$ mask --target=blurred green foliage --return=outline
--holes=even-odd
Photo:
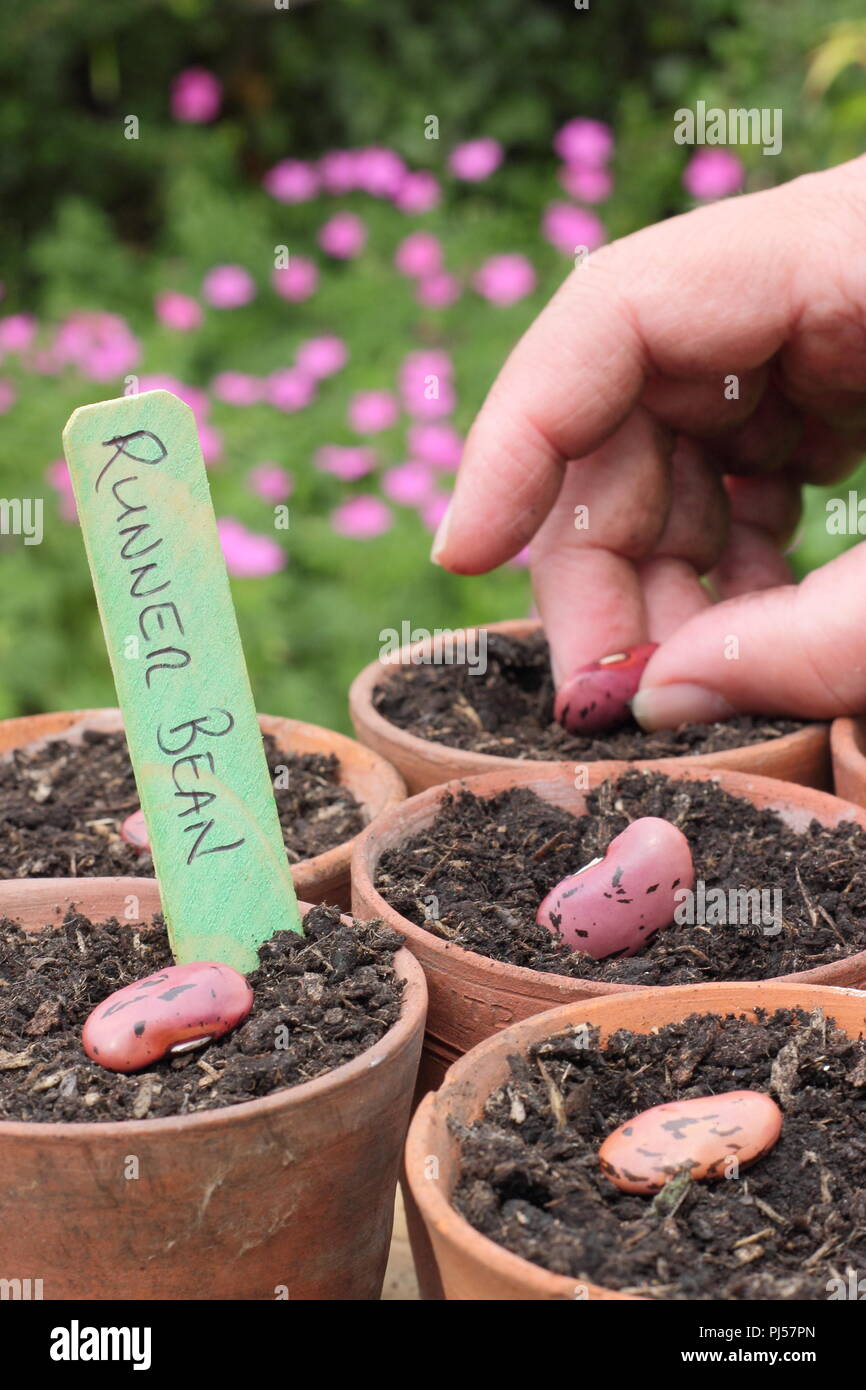
[[[578,11],[562,0],[316,0],[279,10],[269,3],[218,3],[214,0],[44,0],[0,9],[0,275],[6,286],[4,311],[27,310],[50,326],[75,308],[103,309],[126,316],[143,347],[140,373],[169,373],[200,386],[224,369],[262,374],[290,364],[299,341],[320,333],[338,332],[350,343],[351,362],[308,409],[290,417],[263,406],[236,411],[215,401],[211,418],[224,435],[225,457],[211,475],[217,510],[264,532],[271,510],[244,486],[248,468],[267,459],[286,465],[296,477],[286,571],[269,579],[235,581],[234,591],[258,707],[346,728],[345,691],[353,672],[377,653],[379,630],[409,621],[431,628],[522,613],[530,601],[525,574],[509,567],[492,576],[458,580],[428,566],[428,537],[414,514],[397,507],[395,528],[375,543],[340,539],[330,529],[328,515],[341,496],[371,490],[368,478],[350,489],[312,470],[311,455],[320,444],[355,442],[345,422],[348,397],[357,389],[393,389],[400,361],[414,347],[443,345],[454,355],[459,403],[454,423],[465,431],[508,349],[562,278],[569,264],[539,236],[541,210],[561,195],[550,141],[556,128],[576,114],[608,120],[616,130],[616,194],[601,211],[610,238],[685,208],[681,173],[688,154],[672,142],[673,111],[685,104],[783,108],[784,148],[776,159],[742,148],[751,189],[859,154],[866,106],[866,79],[857,44],[839,45],[848,0],[676,0],[656,6],[629,0]],[[74,406],[122,390],[122,382],[103,389],[74,375],[27,376],[8,360],[0,369],[20,396],[0,422],[0,496],[44,496],[47,532],[40,548],[0,536],[0,715],[114,700],[78,529],[62,522],[44,471],[60,454],[59,432]],[[360,196],[287,208],[261,190],[261,175],[280,157],[314,158],[331,147],[383,144],[440,176],[454,144],[479,135],[495,136],[507,147],[506,165],[475,188],[448,182],[441,208],[417,219]],[[495,309],[469,291],[446,312],[421,311],[391,265],[398,240],[421,225],[442,237],[449,269],[465,278],[498,250],[526,253],[540,274],[537,293],[509,309]],[[301,306],[286,306],[268,287],[275,244],[314,255],[316,228],[340,205],[358,210],[369,228],[368,248],[356,263],[325,268],[318,294]],[[197,295],[207,269],[232,260],[247,266],[259,285],[255,303],[232,313],[209,312],[199,333],[173,335],[154,321],[153,294],[169,287]],[[169,115],[169,89],[175,73],[195,63],[213,70],[225,86],[224,113],[212,127],[178,126]],[[796,562],[801,572],[853,541],[826,534],[825,495],[812,491]],[[385,464],[403,461],[405,422],[376,441]],[[808,93],[804,85],[814,53],[836,45]],[[424,140],[424,120],[432,112],[440,119],[440,141]],[[139,117],[140,139],[124,139],[124,116]]]

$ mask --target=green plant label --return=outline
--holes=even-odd
[[[95,590],[175,958],[180,963],[212,959],[248,972],[257,965],[257,947],[279,930],[302,928],[244,659],[193,413],[179,398],[162,389],[78,408],[64,430],[64,445]]]

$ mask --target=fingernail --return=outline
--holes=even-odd
[[[451,498],[442,517],[434,537],[431,549],[431,561],[436,564],[440,564],[440,556],[446,547],[450,526],[453,498]]]
[[[576,670],[558,689],[554,709],[555,718],[573,733],[588,734],[606,731],[626,721],[629,714],[629,704],[637,689],[645,668],[658,644],[644,643],[629,649],[611,654]]]
[[[701,724],[727,720],[738,713],[733,706],[718,693],[696,684],[678,683],[638,691],[631,702],[633,716],[646,732],[674,728],[687,723]]]

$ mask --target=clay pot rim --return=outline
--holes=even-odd
[[[866,738],[866,715],[862,716],[840,716],[833,720],[830,733],[830,744],[833,767],[835,777],[840,763],[849,771],[857,774],[862,778],[866,778],[866,752],[862,749]]]
[[[832,721],[831,734],[835,733],[838,739],[847,742],[855,737],[857,732],[866,732],[866,715],[858,716],[838,716]],[[858,753],[861,758],[865,756],[858,747]]]
[[[421,966],[405,945],[394,954],[394,966],[397,977],[404,984],[399,1017],[374,1045],[352,1059],[317,1077],[254,1099],[190,1114],[126,1120],[100,1121],[24,1121],[0,1119],[0,1139],[32,1140],[39,1138],[57,1143],[81,1141],[90,1137],[95,1144],[101,1138],[143,1138],[147,1136],[206,1131],[220,1126],[256,1123],[276,1110],[324,1100],[335,1101],[341,1093],[355,1084],[361,1076],[410,1044],[420,1015],[426,1015],[427,999],[426,980]],[[303,916],[321,904],[298,903]],[[353,918],[341,912],[343,922],[353,925]],[[117,883],[118,879],[102,879],[103,883]]]
[[[377,740],[377,746],[383,743],[397,747],[406,756],[424,761],[447,760],[454,767],[465,766],[465,776],[480,775],[486,772],[505,771],[518,766],[530,766],[542,775],[547,771],[561,766],[563,760],[521,758],[476,752],[437,741],[425,739],[400,727],[384,717],[373,705],[374,688],[408,662],[409,654],[427,645],[427,639],[401,647],[392,662],[375,660],[362,669],[352,682],[349,692],[349,707],[354,727],[358,733],[367,727]],[[718,760],[740,752],[774,748],[794,751],[815,739],[817,730],[829,730],[828,721],[812,721],[804,728],[764,742],[739,745],[722,753],[684,754],[652,759],[607,760],[606,765],[613,761],[623,761],[627,766],[662,770],[672,763],[687,762],[691,765],[719,766]],[[543,626],[540,620],[527,618],[477,624],[452,630],[455,634],[476,632],[482,629],[492,632],[504,631],[515,637],[526,636]],[[586,765],[597,766],[603,760],[596,760]]]
[[[470,1084],[479,1058],[495,1052],[526,1054],[525,1034],[530,1031],[532,1042],[565,1031],[572,1023],[597,1022],[598,1011],[611,1015],[635,991],[621,992],[618,996],[572,1001],[511,1025],[479,1043],[452,1065],[440,1089],[425,1096],[412,1119],[406,1141],[404,1163],[408,1181],[425,1226],[434,1227],[441,1238],[451,1244],[467,1262],[485,1264],[504,1277],[527,1284],[537,1299],[575,1301],[575,1288],[586,1288],[590,1300],[652,1301],[580,1279],[553,1273],[510,1251],[477,1231],[455,1208],[440,1183],[420,1179],[426,1157],[436,1152],[434,1129],[447,1122],[449,1097]],[[754,1004],[729,1006],[727,1012],[768,1006],[778,1008],[801,1006],[809,1011],[836,996],[860,998],[866,1003],[866,991],[836,986],[787,983],[788,976],[773,980],[651,987],[670,1007],[668,1021],[678,1021],[693,1012],[711,1012],[713,998],[735,991],[754,992]]]
[[[536,997],[538,977],[550,981],[551,988],[571,992],[582,984],[591,987],[594,998],[658,989],[665,990],[697,986],[619,984],[561,975],[499,961],[443,939],[408,920],[389,905],[376,888],[374,877],[383,851],[401,842],[400,831],[406,831],[416,809],[422,813],[448,795],[467,791],[480,796],[489,787],[492,796],[503,788],[490,785],[502,775],[485,773],[441,783],[409,797],[398,809],[399,819],[393,810],[386,812],[359,837],[351,861],[352,898],[356,894],[375,906],[374,914],[421,948],[423,955],[450,955],[458,960],[467,959],[501,979],[507,979],[511,993]],[[658,772],[678,780],[713,781],[734,795],[749,801],[746,786],[777,794],[776,800],[820,799],[833,802],[851,812],[838,820],[852,820],[866,831],[866,809],[829,793],[757,774],[686,765],[678,776],[676,769],[641,767],[626,761],[589,764],[593,786],[631,771]],[[834,965],[849,965],[860,957],[866,970],[866,948],[822,966],[756,981],[761,984],[786,983],[834,987],[825,974]],[[571,780],[573,764],[566,763],[548,765],[528,764],[510,771],[512,785]],[[369,846],[373,835],[386,840],[374,858]],[[710,984],[735,985],[737,981],[706,981]],[[604,776],[596,776],[596,769],[604,771]]]
[[[377,817],[406,799],[406,784],[400,773],[382,755],[344,734],[304,721],[261,713],[257,716],[263,732],[272,734],[283,751],[292,751],[285,738],[295,732],[330,745],[329,751],[335,753],[343,768],[350,762],[349,754],[355,755],[359,747],[371,761],[371,772],[381,789],[380,804],[363,804],[354,796],[367,818],[367,824],[355,835],[316,855],[289,864],[290,870],[314,881],[330,879],[344,868],[359,838]],[[87,718],[115,718],[122,729],[122,715],[119,707],[92,707],[68,711],[51,711],[46,714],[71,714],[76,716],[75,723]],[[62,885],[76,880],[71,877],[39,879],[44,883]],[[2,722],[7,728],[16,723],[14,718]],[[35,716],[21,716],[23,721]],[[90,881],[90,875],[82,881]]]

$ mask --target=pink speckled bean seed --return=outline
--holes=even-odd
[[[776,1144],[782,1130],[783,1114],[769,1095],[749,1090],[743,1090],[672,1102],[649,1108],[612,1132],[597,1151],[601,1168],[610,1181],[624,1192],[646,1194],[657,1192],[679,1172],[686,1168],[693,1179],[710,1180],[736,1173],[756,1162]],[[736,1159],[736,1170],[729,1162]]]
[[[124,820],[120,828],[121,838],[127,843],[140,852],[149,851],[151,847],[144,814],[141,810],[137,810]]]
[[[133,1072],[158,1060],[171,1051],[184,1050],[193,1043],[219,1037],[236,1027],[250,1012],[254,995],[244,975],[223,963],[197,962],[166,968],[113,993],[93,1010],[83,1026],[82,1043],[89,1058],[112,1071]]]
[[[659,644],[645,642],[626,651],[612,654],[578,669],[564,682],[557,692],[554,711],[556,719],[572,733],[587,734],[605,731],[625,722],[629,714],[629,703],[636,693],[646,665]]]
[[[633,822],[611,842],[603,858],[595,860],[576,873],[565,878],[546,895],[538,910],[536,921],[559,935],[571,949],[599,959],[630,956],[641,950],[658,930],[671,925],[677,903],[676,892],[694,887],[694,868],[687,839],[677,827],[658,817],[643,817]]]

